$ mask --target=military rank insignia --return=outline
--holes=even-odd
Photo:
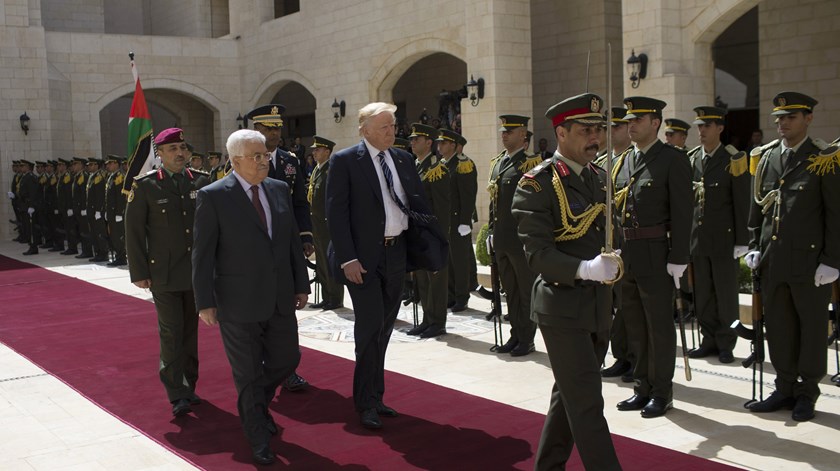
[[[529,187],[532,188],[534,192],[538,193],[542,191],[541,185],[535,179],[528,177],[526,177],[519,180],[518,187],[523,188]]]

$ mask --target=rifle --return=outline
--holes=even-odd
[[[403,305],[407,306],[412,303],[413,315],[413,326],[416,327],[420,324],[419,317],[418,304],[420,300],[419,297],[419,291],[417,288],[415,276],[414,272],[410,272],[406,278],[404,287],[405,291]]]
[[[832,332],[828,339],[828,344],[829,348],[834,343],[835,357],[837,372],[831,378],[831,380],[835,385],[840,386],[840,349],[838,349],[838,341],[840,338],[840,317],[837,316],[840,314],[840,281],[836,281],[832,283],[832,291],[830,317],[832,324]]]
[[[494,352],[504,344],[503,339],[503,334],[501,302],[501,285],[497,261],[492,241],[492,236],[488,236],[486,243],[491,262],[490,264],[492,293],[491,302],[491,311],[487,314],[486,319],[493,318],[494,330],[494,346],[489,349]]]
[[[753,286],[752,303],[752,315],[753,329],[746,328],[738,319],[730,326],[735,329],[738,336],[751,341],[751,355],[742,361],[742,366],[746,368],[752,367],[753,371],[752,388],[752,399],[743,404],[746,409],[752,404],[763,399],[763,372],[764,350],[763,311],[763,305],[760,282],[760,276],[757,270],[752,270],[752,282]],[[757,369],[759,375],[758,384],[760,398],[756,399],[756,373]]]
[[[684,362],[686,381],[692,381],[692,375],[689,362],[688,350],[686,336],[684,319],[687,315],[679,288],[677,290],[675,298],[678,311],[677,315],[678,319],[682,348],[682,354]],[[693,277],[691,269],[691,264],[689,263],[687,268],[689,275],[688,275],[690,286],[693,282]],[[693,337],[693,329],[692,331],[692,339]]]

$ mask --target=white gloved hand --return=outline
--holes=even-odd
[[[492,252],[494,251],[493,246],[493,235],[489,233],[486,239],[486,246],[488,253]]]
[[[87,215],[87,211],[83,209],[84,210],[81,210],[80,214],[81,216],[85,216]]]
[[[749,247],[745,246],[736,245],[733,250],[733,259],[737,259],[743,256],[749,252]]]
[[[15,194],[11,191],[7,192],[7,194],[10,199],[14,199],[15,198]]]
[[[667,263],[666,268],[666,272],[673,277],[675,286],[678,290],[680,287],[680,279],[687,267],[687,264],[677,264]]]
[[[72,209],[68,209],[67,212],[67,216],[69,217],[73,216],[73,211]]]
[[[101,213],[98,211],[96,211],[94,215],[95,219],[96,220],[102,219],[101,218]]]
[[[815,286],[819,287],[820,286],[831,283],[837,280],[840,275],[840,271],[837,269],[826,265],[822,263],[820,263],[816,270],[815,275]]]
[[[59,210],[57,209],[55,209],[54,212],[55,215],[58,215],[59,214]]]
[[[577,275],[580,279],[601,282],[614,279],[618,272],[619,267],[617,261],[612,258],[599,255],[591,260],[584,260],[580,262],[577,272]]]
[[[466,236],[470,234],[471,233],[471,229],[469,225],[460,224],[457,228],[458,233],[462,236]]]
[[[760,260],[760,252],[755,250],[748,252],[744,258],[746,264],[749,268],[753,270],[757,268],[759,264]]]
[[[115,222],[122,222],[123,218],[123,217],[118,215],[116,216],[115,217]]]
[[[33,207],[29,207],[27,210],[27,212],[30,216],[34,214],[35,210]]]

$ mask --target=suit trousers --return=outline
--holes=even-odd
[[[197,348],[198,318],[193,291],[156,291],[152,289],[152,294],[158,317],[160,344],[160,356],[159,375],[167,393],[170,402],[190,397],[194,391],[198,376],[198,359]]]
[[[819,383],[827,372],[826,338],[828,319],[828,305],[831,294],[831,285],[816,287],[812,282],[792,283],[773,283],[769,280],[762,279],[762,289],[767,342],[770,359],[777,375],[775,382],[776,390],[788,397],[805,396],[815,402],[820,394]]]
[[[81,245],[81,253],[86,254],[92,254],[92,240],[90,225],[87,216],[82,216],[79,211],[76,211],[75,216],[77,223],[79,238]]]
[[[363,267],[368,271],[363,276],[363,284],[348,283],[347,287],[352,300],[355,317],[354,331],[356,361],[353,384],[353,395],[355,408],[359,412],[376,407],[377,403],[382,400],[384,393],[384,365],[386,351],[399,309],[406,266],[406,246],[405,237],[401,235],[393,246],[381,246],[382,253],[377,267]]]
[[[540,325],[555,380],[552,390],[551,399],[536,456],[535,470],[551,470],[564,469],[575,445],[585,468],[589,470],[620,470],[608,425],[603,413],[604,407],[600,369],[607,350],[609,331],[594,333],[582,329]]]
[[[536,324],[530,319],[531,309],[531,291],[537,275],[527,266],[524,249],[515,252],[497,251],[496,255],[501,283],[505,291],[511,327],[510,337],[521,343],[528,344],[533,343],[536,332]]]
[[[673,318],[672,302],[674,291],[673,278],[665,272],[664,267],[662,273],[638,277],[629,269],[621,280],[622,294],[622,313],[625,317],[628,339],[628,354],[635,359],[633,376],[636,384],[634,390],[640,396],[653,396],[671,400],[673,395],[673,379],[676,355],[676,335]]]
[[[625,316],[622,312],[621,308],[617,309],[613,318],[610,333],[610,339],[612,355],[617,360],[632,361],[629,356],[628,349],[627,327],[626,325]]]
[[[124,220],[119,222],[113,221],[108,221],[108,229],[111,247],[115,253],[115,260],[125,260],[126,256],[125,235]]]
[[[737,278],[739,266],[739,261],[730,257],[712,257],[693,256],[692,261],[694,272],[694,290],[695,310],[703,339],[700,346],[713,347],[721,351],[733,351],[737,340],[737,335],[734,329],[730,327],[733,322],[739,318],[738,283]]]
[[[269,415],[268,406],[282,382],[295,371],[300,361],[299,341],[295,311],[282,315],[276,309],[274,313],[267,321],[255,322],[241,322],[223,321],[219,323],[224,349],[231,367],[235,386],[238,394],[237,407],[245,435],[252,447],[258,448],[268,443],[272,434],[268,431]]]
[[[471,235],[461,236],[457,230],[457,224],[452,224],[449,236],[450,248],[450,256],[448,266],[448,300],[464,305],[468,303],[470,296],[470,292],[474,285],[470,287],[470,256],[473,256],[472,264],[476,262],[472,253],[472,244]]]
[[[77,247],[79,242],[78,227],[78,222],[75,216],[67,216],[66,212],[62,217],[63,224],[65,229],[67,244],[67,249],[71,250],[75,250]]]
[[[107,256],[108,252],[107,227],[106,220],[102,217],[96,219],[91,210],[88,210],[89,225],[91,238],[91,245],[96,256]]]
[[[435,273],[424,270],[418,270],[414,272],[420,296],[420,301],[423,312],[423,325],[438,327],[445,327],[447,318],[447,297],[443,294],[447,292],[448,270],[442,270]]]

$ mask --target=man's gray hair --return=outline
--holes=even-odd
[[[395,117],[395,113],[397,109],[397,106],[393,104],[381,102],[376,102],[374,103],[370,103],[359,110],[359,128],[361,129],[369,118],[385,112],[389,113],[393,117]]]
[[[229,157],[233,158],[236,156],[244,156],[245,148],[248,144],[259,143],[265,144],[265,136],[258,131],[246,129],[242,129],[231,134],[227,140],[226,147]]]

